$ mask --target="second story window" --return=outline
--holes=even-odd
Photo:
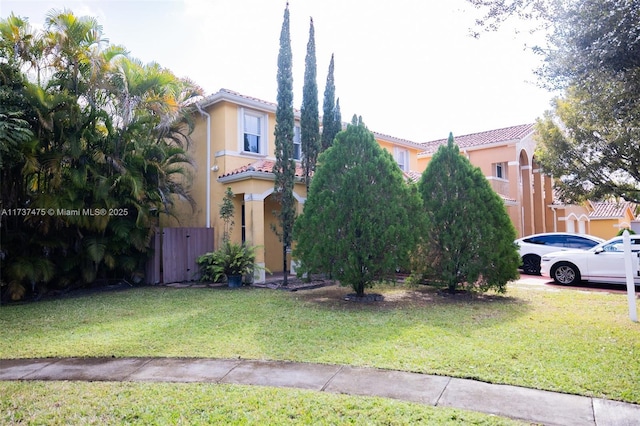
[[[294,149],[294,153],[293,158],[296,160],[301,160],[302,158],[301,145],[301,128],[299,125],[295,125],[294,128],[294,135],[293,139]]]
[[[261,117],[256,116],[245,113],[244,118],[244,151],[256,153],[260,153],[261,138],[262,136],[261,127]]]
[[[507,171],[505,163],[495,163],[494,166],[495,173],[495,177],[501,179],[507,179]]]
[[[395,149],[394,147],[394,156],[397,163],[401,170],[405,171],[409,171],[409,158],[408,151],[405,149],[401,149],[396,147]]]
[[[241,108],[239,116],[240,148],[241,152],[266,155],[267,151],[267,129],[268,119],[266,114]]]

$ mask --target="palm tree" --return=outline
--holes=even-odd
[[[42,65],[44,49],[43,38],[38,36],[37,34],[29,24],[28,19],[16,16],[12,12],[6,19],[0,20],[0,57],[6,58],[9,64],[16,66],[19,69],[24,69],[28,71],[35,68],[38,82],[40,84],[40,73]]]
[[[9,17],[4,20],[0,21],[0,50],[4,56],[12,63],[16,64],[29,63],[30,59],[31,50],[30,46],[34,36],[26,19],[18,17],[12,13]]]
[[[42,37],[27,37],[26,21],[17,19],[0,21],[0,56],[15,58],[14,65],[0,64],[11,84],[2,86],[3,90],[11,87],[17,108],[0,110],[0,134],[6,139],[32,135],[27,139],[4,145],[21,158],[9,169],[3,167],[2,196],[8,196],[21,207],[64,209],[118,209],[129,214],[122,216],[85,216],[43,215],[20,221],[3,219],[0,261],[6,272],[0,281],[10,282],[13,295],[22,295],[48,285],[67,287],[110,277],[124,278],[133,275],[144,263],[158,212],[171,213],[171,206],[176,197],[190,200],[187,184],[191,161],[187,154],[191,125],[187,108],[203,93],[200,88],[154,63],[143,65],[140,61],[128,57],[124,48],[119,46],[107,47],[96,19],[76,16],[66,10],[49,12],[46,22],[46,30]],[[44,85],[27,83],[22,73],[30,58],[43,58],[41,69],[47,69],[50,77]],[[42,40],[31,47],[36,54],[24,56],[28,41]],[[34,270],[40,264],[47,273],[38,274]],[[23,118],[14,114],[13,110],[25,112]],[[4,33],[19,34],[11,39]],[[11,186],[6,182],[19,183],[20,187]],[[9,42],[24,40],[23,45]]]
[[[202,90],[190,81],[179,79],[169,71],[154,63],[142,65],[140,61],[122,57],[117,63],[117,74],[113,76],[118,96],[114,109],[119,128],[115,140],[114,158],[110,160],[123,171],[129,166],[132,170],[139,169],[138,178],[145,176],[148,180],[145,185],[135,183],[133,176],[124,180],[136,186],[132,194],[137,194],[137,202],[141,199],[138,189],[144,189],[151,209],[170,214],[171,194],[189,199],[187,189],[181,182],[188,174],[188,168],[191,163],[186,151],[192,126],[187,108],[202,95]]]
[[[57,79],[60,83],[67,82],[67,88],[74,93],[79,93],[81,83],[86,83],[87,76],[91,75],[91,65],[94,64],[93,58],[98,55],[103,44],[109,41],[102,36],[102,26],[98,24],[96,19],[88,16],[78,17],[66,9],[62,11],[53,10],[48,13],[45,22],[46,30],[45,37],[47,44],[46,51],[52,58],[52,65],[57,71]]]

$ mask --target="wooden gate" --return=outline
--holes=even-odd
[[[149,260],[147,267],[146,281],[150,284],[163,284],[179,282],[194,281],[199,279],[199,270],[196,259],[203,254],[214,250],[214,228],[162,228],[157,230],[152,243],[155,255]]]

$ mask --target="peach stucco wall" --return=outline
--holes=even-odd
[[[481,169],[482,173],[486,176],[493,189],[501,195],[507,198],[505,201],[505,208],[517,232],[518,236],[524,235],[524,222],[522,214],[522,207],[520,177],[521,171],[516,163],[517,155],[517,148],[515,143],[510,143],[506,144],[499,144],[491,146],[469,149],[462,149],[460,154],[465,156],[473,165]],[[505,163],[505,170],[506,178],[500,179],[495,176],[494,163]],[[426,169],[432,157],[432,156],[422,154],[418,160],[418,164]],[[540,199],[540,204],[544,201]]]

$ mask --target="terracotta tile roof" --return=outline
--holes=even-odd
[[[626,210],[630,208],[632,216],[635,208],[635,204],[628,202],[615,203],[613,202],[590,202],[593,210],[589,212],[589,218],[593,219],[616,218],[620,218],[624,217]]]
[[[516,199],[508,197],[508,196],[498,193],[499,197],[506,203],[511,203],[515,204],[517,201]]]
[[[411,171],[406,172],[403,171],[404,178],[408,181],[414,183],[418,182],[421,179],[422,173],[415,171]]]
[[[243,174],[250,174],[254,175],[256,173],[273,174],[273,169],[275,165],[275,160],[262,159],[246,165],[230,171],[220,176],[219,175],[219,179],[235,176],[239,177]],[[303,177],[304,173],[302,166],[298,163],[296,163],[295,176],[299,178]]]
[[[460,136],[454,136],[456,144],[462,149],[466,148],[492,144],[496,143],[522,139],[534,130],[535,124],[531,123],[493,130]],[[440,145],[446,145],[448,139],[441,139],[433,141],[422,143],[425,149],[424,153],[435,153]]]

